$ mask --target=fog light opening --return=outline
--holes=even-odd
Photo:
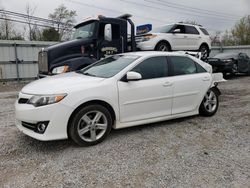
[[[44,133],[46,129],[47,125],[44,123],[39,123],[37,126],[37,131],[40,133]]]

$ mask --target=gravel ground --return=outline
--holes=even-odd
[[[142,126],[112,131],[110,136],[101,144],[90,147],[79,147],[68,141],[41,142],[28,137],[18,131],[14,124],[14,117],[13,104],[18,92],[9,90],[0,94],[0,187],[60,187],[105,187],[109,188],[116,187],[250,187],[250,77],[238,77],[220,85],[222,93],[219,110],[215,116],[208,118],[197,116]]]

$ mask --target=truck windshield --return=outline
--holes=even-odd
[[[109,78],[117,74],[118,73],[130,64],[140,57],[141,56],[131,55],[115,55],[101,60],[79,71],[79,73],[81,73],[85,75],[92,76],[96,77]]]
[[[72,38],[75,39],[89,38],[93,36],[96,23],[97,22],[93,22],[85,25],[80,26],[76,28]]]
[[[151,31],[154,33],[169,33],[171,30],[175,25],[173,24],[169,25],[167,25],[159,27],[156,28]]]

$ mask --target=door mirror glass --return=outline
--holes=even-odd
[[[107,41],[111,42],[112,40],[112,28],[111,24],[106,24],[104,30],[104,39]]]
[[[174,29],[173,33],[180,33],[182,31],[179,29]]]
[[[131,71],[129,72],[128,72],[126,76],[127,80],[128,81],[132,81],[141,80],[142,79],[142,75],[141,74],[136,72]]]

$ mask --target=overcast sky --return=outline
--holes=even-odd
[[[87,17],[101,14],[107,16],[117,16],[126,13],[132,14],[134,22],[138,25],[146,23],[152,23],[154,27],[172,22],[176,22],[189,20],[193,20],[201,24],[209,30],[212,31],[219,30],[221,31],[232,28],[238,19],[250,13],[250,0],[211,0],[207,1],[195,0],[177,0],[173,1],[169,0],[135,0],[137,1],[129,0],[0,0],[0,6],[6,10],[14,11],[16,12],[25,13],[25,8],[27,3],[36,8],[35,16],[47,18],[49,13],[52,13],[60,4],[64,4],[69,10],[76,10],[77,14],[77,22],[78,22]],[[177,5],[179,8],[175,9],[177,3],[180,4],[182,9]],[[203,11],[200,14],[201,9],[210,11],[211,12]],[[191,10],[187,7],[196,8]],[[175,4],[169,4],[174,2]]]

